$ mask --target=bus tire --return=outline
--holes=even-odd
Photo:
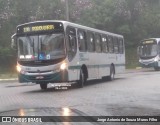
[[[40,86],[41,89],[43,90],[47,89],[47,83],[41,83]]]
[[[110,74],[108,78],[109,78],[109,82],[110,81],[114,80],[115,74],[115,70],[113,65],[111,65],[110,70]]]
[[[77,83],[78,83],[78,87],[81,88],[83,88],[86,80],[85,75],[83,70],[81,68],[80,73],[79,79]]]
[[[160,69],[160,67],[154,67],[155,72],[156,71],[159,71]]]

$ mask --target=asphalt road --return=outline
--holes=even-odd
[[[66,90],[56,90],[51,84],[47,90],[41,90],[39,85],[29,83],[27,84],[21,84],[17,82],[6,82],[0,81],[0,116],[4,116],[8,115],[17,116],[21,115],[22,116],[69,116],[160,116],[160,72],[156,72],[150,69],[143,71],[137,70],[124,72],[126,73],[116,75],[116,79],[113,81],[108,81],[98,80],[90,81],[82,88],[78,88],[74,85],[70,87]],[[136,123],[131,122],[117,123],[118,122],[100,123],[86,123],[75,123],[77,125],[78,124],[89,124],[122,125],[147,125],[159,125],[160,123],[152,122],[149,123],[145,122],[134,122]],[[59,124],[69,125],[74,123],[60,123]],[[24,125],[22,122],[17,125]],[[45,123],[51,125],[52,123]],[[0,125],[4,125],[1,122]]]

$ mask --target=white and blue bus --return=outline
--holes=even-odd
[[[18,78],[20,83],[29,82],[40,84],[41,89],[47,89],[47,83],[60,83],[64,82],[67,83],[72,82],[76,82],[81,88],[87,80],[104,78],[106,77],[113,81],[115,73],[119,73],[125,71],[125,60],[124,39],[122,35],[120,35],[88,27],[65,21],[47,20],[49,21],[39,21],[18,25],[16,33],[12,37],[12,43],[17,49],[18,56],[17,60],[17,64]]]
[[[151,38],[147,39],[140,41],[140,43],[138,47],[139,62],[142,67],[150,68],[153,67],[157,72],[160,68],[160,38]]]

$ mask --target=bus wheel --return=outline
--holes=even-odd
[[[85,81],[85,76],[83,70],[81,68],[80,72],[80,76],[78,82],[78,87],[83,88]]]
[[[110,74],[109,79],[110,81],[114,80],[115,74],[114,66],[112,65],[111,64],[110,70]]]
[[[47,89],[47,83],[41,83],[40,86],[41,89],[43,90]]]
[[[154,67],[155,72],[156,71],[159,71],[160,69],[159,67]]]

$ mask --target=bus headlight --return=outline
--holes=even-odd
[[[21,72],[21,68],[18,64],[16,67],[16,68],[18,72]]]
[[[67,68],[67,64],[66,63],[62,63],[60,67],[61,70],[65,70]]]
[[[154,61],[157,62],[159,59],[159,57],[155,57]]]
[[[142,61],[140,58],[139,60],[140,64]]]

